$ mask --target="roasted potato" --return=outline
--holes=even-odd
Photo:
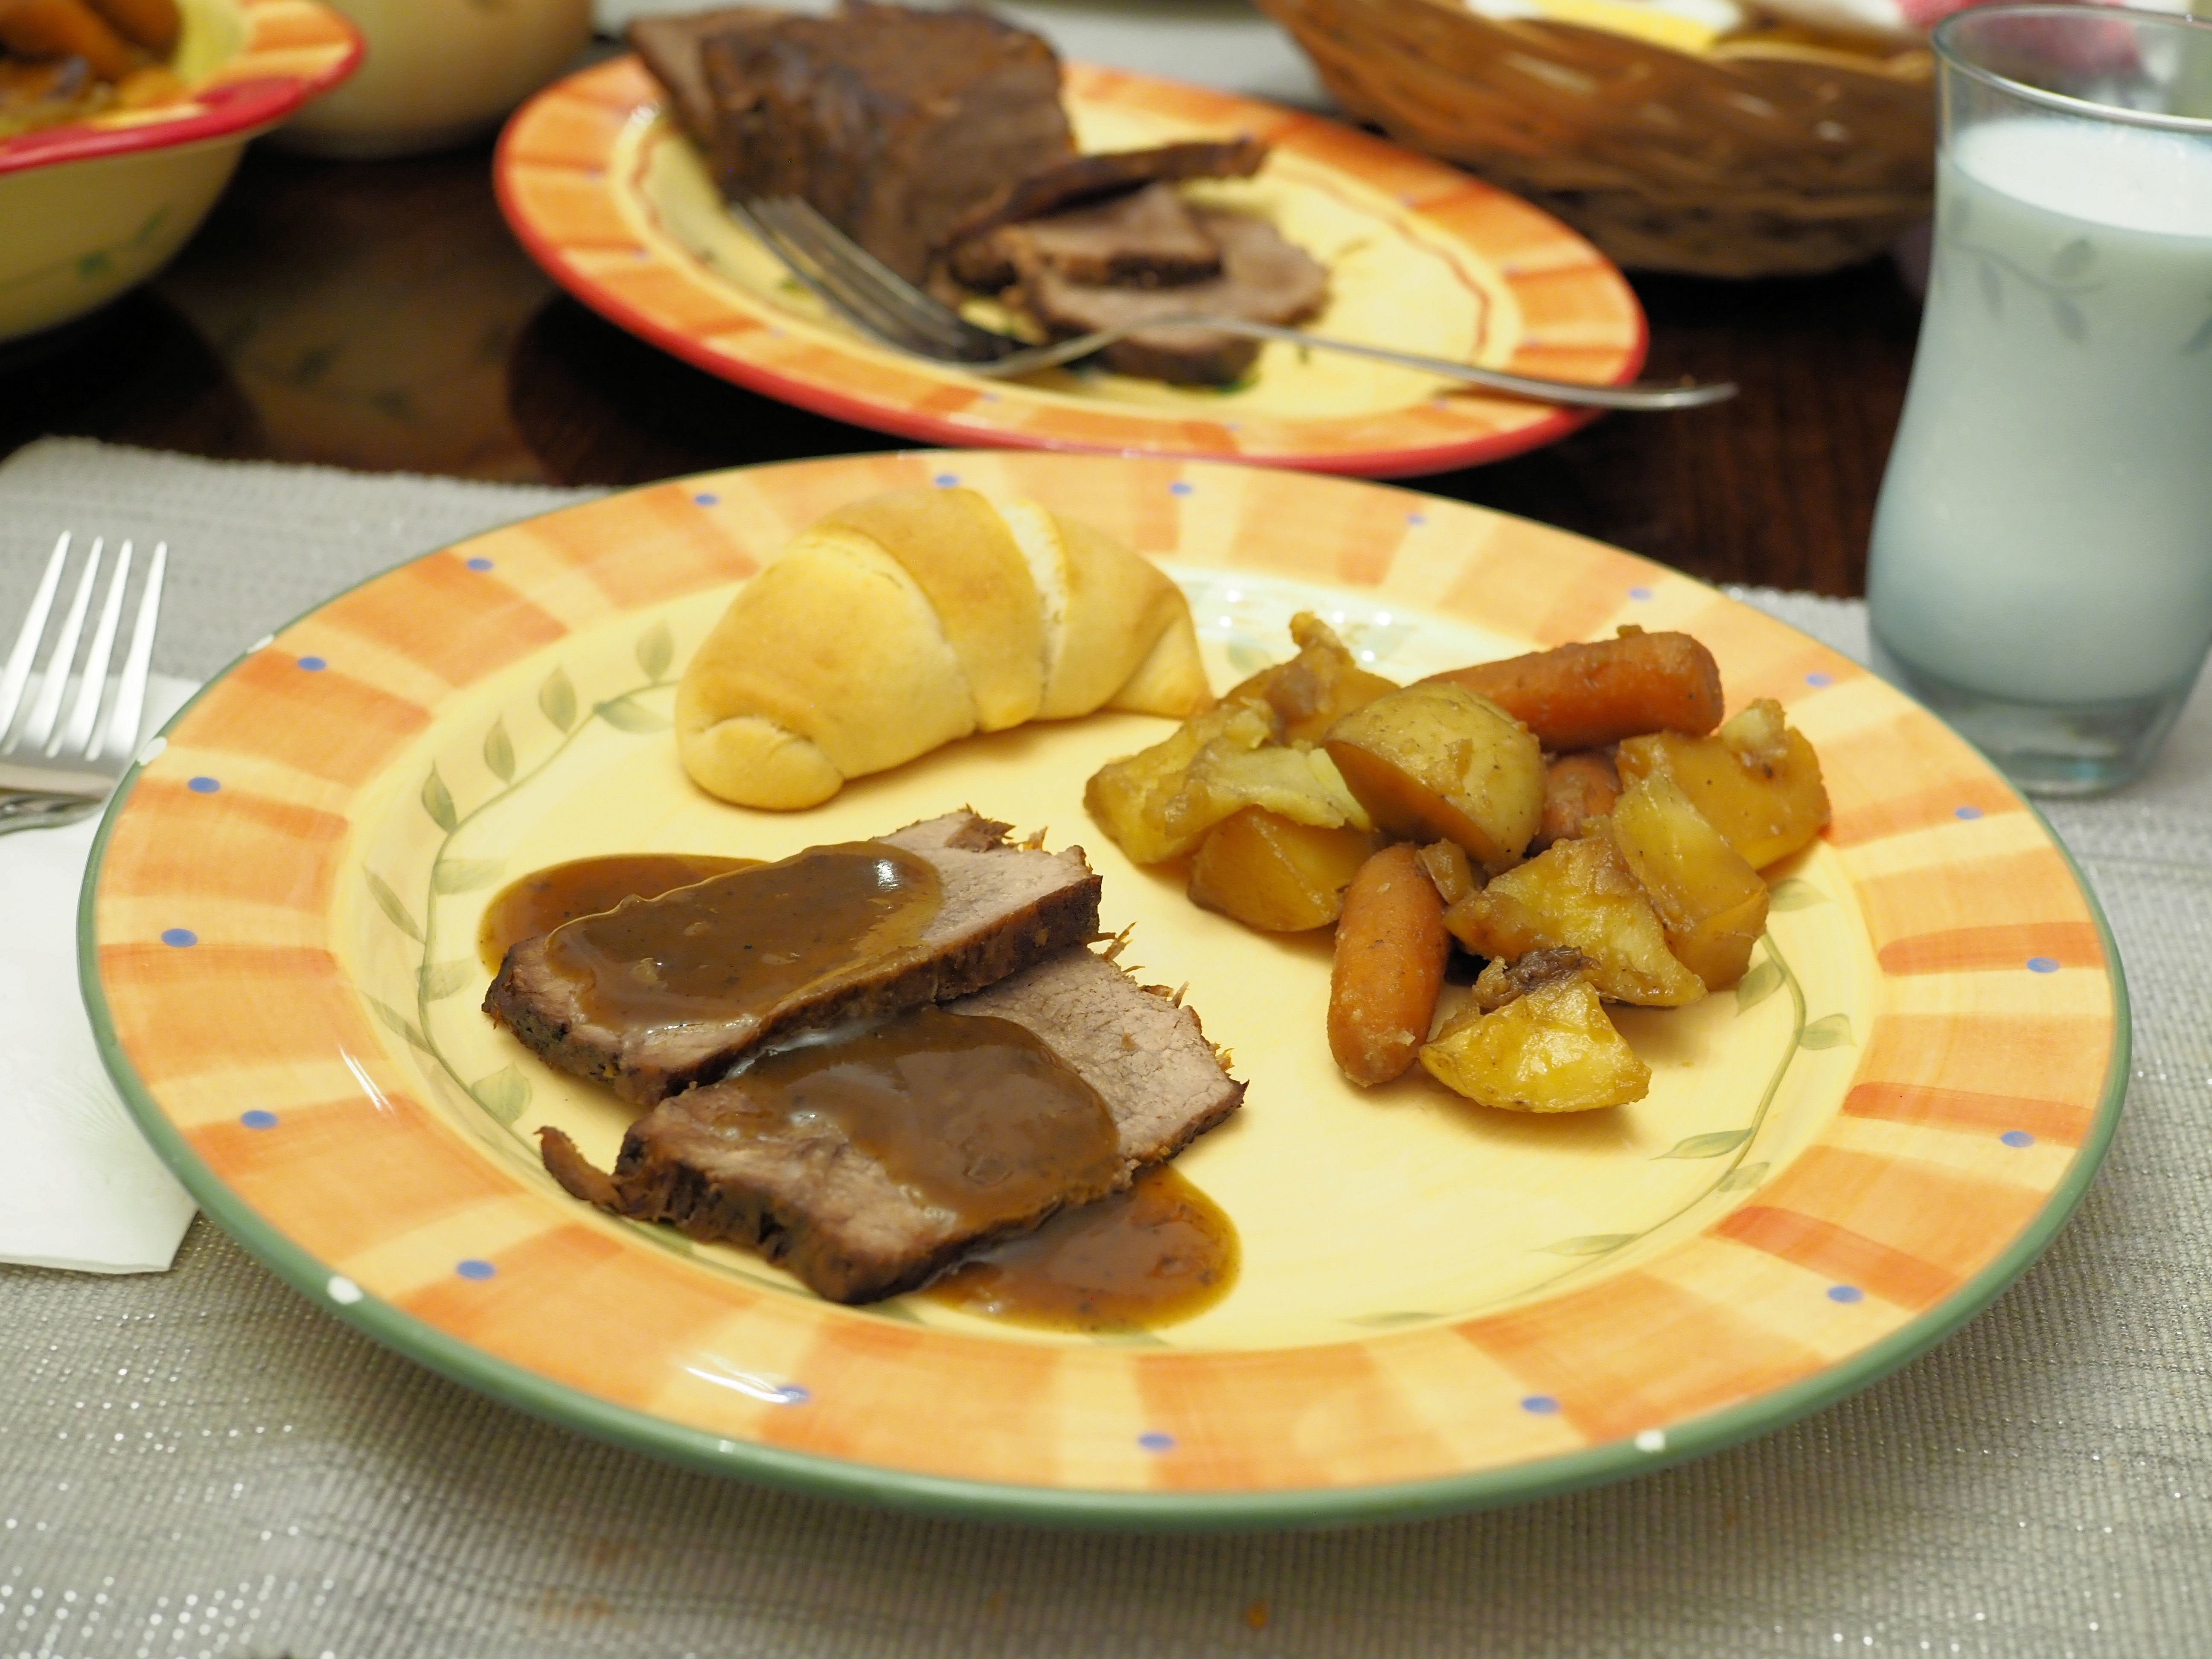
[[[1749,863],[1707,822],[1670,777],[1661,772],[1642,778],[1620,798],[1607,826],[1627,866],[1651,899],[1674,954],[1713,992],[1733,986],[1746,971],[1753,946],[1765,927],[1769,889]]]
[[[1810,843],[1829,820],[1830,808],[1817,757],[1807,738],[1788,726],[1778,702],[1761,699],[1730,720],[1709,738],[1662,732],[1627,739],[1620,744],[1616,764],[1626,784],[1664,772],[1718,833],[1755,869],[1761,869]]]
[[[1378,830],[1421,842],[1452,840],[1487,871],[1495,872],[1516,864],[1541,820],[1544,786],[1543,755],[1534,736],[1495,706],[1455,685],[1425,683],[1382,696],[1336,722],[1324,745],[1352,795],[1364,806]]]
[[[1310,612],[1299,612],[1291,620],[1291,633],[1300,651],[1291,661],[1262,670],[1234,687],[1224,701],[1264,702],[1275,714],[1281,740],[1291,744],[1318,744],[1337,720],[1398,687],[1396,683],[1362,667],[1334,631]]]
[[[1090,815],[1136,864],[1155,864],[1192,849],[1212,823],[1178,831],[1170,830],[1166,814],[1184,787],[1188,769],[1210,743],[1223,742],[1231,749],[1255,749],[1271,739],[1274,727],[1267,712],[1248,703],[1224,702],[1187,721],[1160,744],[1103,765],[1086,783],[1084,804]]]
[[[1373,849],[1371,835],[1349,826],[1332,828],[1306,824],[1261,807],[1244,807],[1212,828],[1200,844],[1191,867],[1187,891],[1194,902],[1263,931],[1294,933],[1335,922],[1342,908],[1345,890]]]
[[[1444,904],[1449,905],[1479,890],[1466,851],[1453,841],[1437,841],[1419,848],[1417,860],[1434,886]]]
[[[1669,950],[1662,921],[1609,836],[1598,836],[1558,842],[1537,857],[1492,879],[1486,888],[1449,907],[1444,918],[1447,929],[1475,955],[1512,961],[1534,951],[1570,946],[1591,959],[1590,981],[1608,999],[1644,1006],[1675,1007],[1704,997],[1706,987]]]
[[[1292,821],[1316,828],[1334,829],[1349,825],[1364,832],[1371,827],[1366,813],[1349,793],[1329,757],[1319,750],[1265,745],[1246,750],[1234,736],[1225,736],[1207,744],[1188,766],[1181,788],[1162,810],[1162,823],[1177,843],[1190,843],[1247,806],[1260,806]]]
[[[1548,979],[1493,1012],[1473,1003],[1450,1021],[1418,1054],[1421,1065],[1448,1088],[1481,1105],[1508,1110],[1547,1113],[1583,1111],[1626,1104],[1644,1098],[1650,1085],[1651,1072],[1622,1038],[1603,1010],[1598,993],[1583,973],[1574,970],[1564,977]]]

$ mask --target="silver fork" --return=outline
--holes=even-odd
[[[775,255],[796,279],[852,325],[896,350],[990,378],[1012,378],[1080,359],[1138,332],[1176,326],[1190,326],[1365,357],[1532,400],[1623,410],[1650,411],[1694,408],[1731,398],[1739,389],[1732,383],[1601,386],[1522,375],[1309,333],[1300,329],[1203,313],[1164,316],[1041,345],[976,325],[890,270],[801,198],[786,197],[730,204],[732,216]]]
[[[72,535],[59,537],[0,676],[0,832],[70,823],[98,809],[136,755],[168,554],[166,541],[157,545],[148,565],[120,669],[110,674],[134,561],[133,544],[125,540],[115,558],[86,649],[78,657],[105,556],[104,538],[94,539],[42,665],[38,660],[70,561]]]

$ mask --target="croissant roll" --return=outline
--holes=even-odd
[[[26,58],[82,58],[100,79],[118,81],[135,68],[137,58],[129,42],[79,0],[0,0],[0,46]]]
[[[1024,500],[995,502],[969,489],[920,488],[871,497],[836,511],[801,534],[741,591],[687,666],[675,706],[678,751],[690,777],[713,794],[743,805],[788,810],[814,805],[835,794],[848,779],[890,769],[962,736],[1108,708],[1182,718],[1211,701],[1187,602],[1155,565],[1097,532]]]

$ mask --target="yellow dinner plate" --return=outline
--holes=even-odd
[[[1378,477],[1431,472],[1498,459],[1550,441],[1588,422],[1592,412],[1478,393],[1426,374],[1285,343],[1269,344],[1245,381],[1229,390],[1186,387],[1069,368],[1000,382],[890,351],[835,319],[726,216],[697,153],[661,111],[659,89],[636,59],[625,57],[577,74],[548,89],[513,118],[494,164],[500,199],[512,227],[535,258],[577,298],[629,331],[714,374],[833,417],[933,441],[1222,459]],[[1640,307],[1620,274],[1589,244],[1531,205],[1449,167],[1320,118],[1224,94],[1115,70],[1070,66],[1065,100],[1085,150],[1133,149],[1194,137],[1253,134],[1274,146],[1259,178],[1189,186],[1201,198],[1261,213],[1331,268],[1331,300],[1314,331],[1530,374],[1595,383],[1627,382],[1642,365],[1647,337]]]
[[[118,792],[85,889],[84,989],[111,1067],[146,1131],[218,1223],[331,1312],[455,1378],[590,1433],[713,1470],[945,1512],[1142,1526],[1304,1524],[1499,1503],[1634,1473],[1760,1431],[1844,1395],[1922,1351],[1986,1304],[2054,1234],[2087,1183],[2118,1115],[2128,1032],[2118,963],[2099,915],[2048,829],[1971,749],[1925,712],[1833,652],[1681,574],[1528,521],[1383,487],[1218,464],[944,451],[806,462],[674,481],[530,520],[408,563],[333,600],[244,656],[180,714]],[[1174,878],[1132,867],[1082,813],[1085,778],[1170,728],[1143,716],[1100,715],[962,741],[796,815],[748,811],[707,798],[681,772],[668,723],[676,677],[738,585],[800,526],[856,495],[933,480],[1035,496],[1161,559],[1188,592],[1218,686],[1285,653],[1291,613],[1316,608],[1396,678],[1639,624],[1689,630],[1717,654],[1732,705],[1773,696],[1819,748],[1836,811],[1824,838],[1776,872],[1771,927],[1741,986],[1682,1011],[1619,1011],[1656,1080],[1642,1103],[1565,1120],[1486,1112],[1416,1076],[1368,1093],[1342,1081],[1326,1049],[1326,939],[1263,936],[1190,906]],[[751,1255],[608,1217],[565,1196],[538,1168],[531,1130],[557,1123],[604,1165],[627,1122],[610,1093],[547,1068],[482,1017],[477,921],[503,882],[557,860],[625,850],[780,854],[884,830],[963,805],[1088,850],[1146,980],[1181,986],[1250,1087],[1245,1109],[1177,1164],[1237,1224],[1244,1266],[1231,1294],[1194,1319],[1131,1340],[999,1326],[918,1297],[854,1310],[822,1302]]]

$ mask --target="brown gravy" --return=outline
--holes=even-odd
[[[921,1294],[958,1310],[1033,1328],[1098,1334],[1152,1329],[1186,1321],[1217,1304],[1236,1281],[1240,1254],[1237,1236],[1228,1215],[1172,1167],[1162,1164],[1140,1171],[1130,1189],[1059,1214],[1035,1231],[987,1247]]]
[[[509,884],[489,903],[479,927],[479,953],[488,972],[497,973],[507,950],[525,939],[543,936],[570,921],[613,909],[627,897],[654,897],[724,873],[756,866],[761,860],[702,854],[630,854],[578,860],[542,869]]]
[[[862,842],[812,848],[777,862],[735,871],[652,898],[632,898],[609,912],[586,915],[555,929],[546,945],[550,967],[584,986],[578,1000],[586,1018],[616,1027],[726,1019],[765,1011],[823,976],[891,954],[921,939],[938,912],[941,896],[939,874],[927,860],[886,842]]]
[[[724,1133],[803,1133],[811,1121],[827,1121],[923,1203],[951,1212],[965,1226],[981,1229],[1033,1214],[1062,1192],[1105,1189],[1119,1172],[1119,1138],[1109,1107],[1093,1088],[1026,1026],[995,1017],[953,1014],[927,1006],[871,1027],[779,1050],[744,1067],[725,1094],[743,1097],[743,1121],[729,1120]]]

